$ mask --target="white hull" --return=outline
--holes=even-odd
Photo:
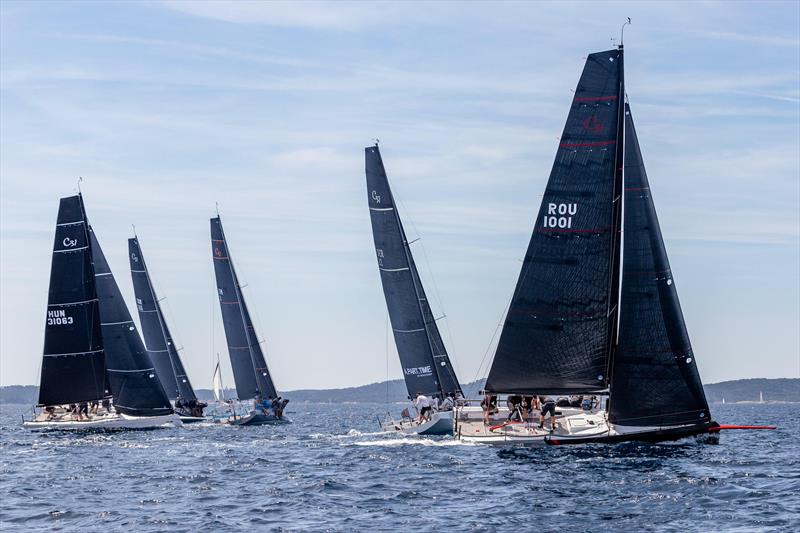
[[[80,431],[87,430],[114,430],[137,429],[150,429],[174,427],[179,427],[183,425],[179,416],[175,414],[147,417],[140,417],[121,414],[107,414],[83,421],[73,420],[24,421],[23,427],[35,431],[52,430]]]
[[[554,430],[550,418],[546,417],[543,428],[539,428],[539,415],[536,411],[532,418],[525,422],[508,421],[508,410],[503,408],[490,419],[488,424],[484,423],[482,407],[461,407],[456,414],[455,433],[456,439],[468,442],[496,445],[522,445],[545,444],[545,438],[563,438],[574,437],[587,438],[607,435],[609,430],[606,420],[605,411],[599,410],[584,411],[579,408],[567,407],[558,407]]]
[[[415,421],[408,420],[396,421],[386,421],[380,424],[382,431],[389,433],[416,434],[421,435],[453,435],[453,411],[439,411],[432,414],[431,419],[420,424]]]

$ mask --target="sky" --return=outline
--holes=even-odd
[[[209,387],[216,353],[220,353],[228,383],[232,383],[215,294],[208,221],[218,205],[239,276],[278,389],[347,387],[402,376],[392,341],[387,343],[387,314],[374,253],[366,196],[363,151],[377,137],[409,237],[429,294],[461,382],[486,376],[500,322],[515,284],[585,55],[611,47],[626,17],[633,19],[625,31],[627,89],[660,221],[701,377],[708,383],[741,377],[800,377],[800,6],[797,2],[327,3],[305,2],[16,2],[0,1],[0,384],[38,384],[54,227],[59,197],[74,194],[79,175],[89,217],[136,320],[125,242],[135,226],[152,278],[194,386]]]

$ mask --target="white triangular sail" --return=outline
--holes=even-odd
[[[224,395],[222,381],[221,371],[219,362],[217,362],[213,376],[212,381],[213,394],[215,401],[219,402],[224,401]]]

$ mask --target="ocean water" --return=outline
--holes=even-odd
[[[378,404],[290,404],[291,425],[251,427],[189,425],[179,429],[98,434],[32,433],[20,427],[21,406],[1,406],[0,411],[0,530],[5,531],[346,531],[644,531],[800,531],[800,458],[798,405],[715,405],[711,409],[719,423],[776,424],[779,431],[725,431],[718,446],[688,440],[662,445],[630,444],[559,447],[507,448],[460,444],[446,438],[395,437],[376,434],[376,415],[387,412],[387,406]]]

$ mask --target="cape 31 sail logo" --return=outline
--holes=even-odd
[[[548,203],[547,212],[543,218],[543,227],[548,228],[571,229],[573,218],[577,211],[577,203]]]

